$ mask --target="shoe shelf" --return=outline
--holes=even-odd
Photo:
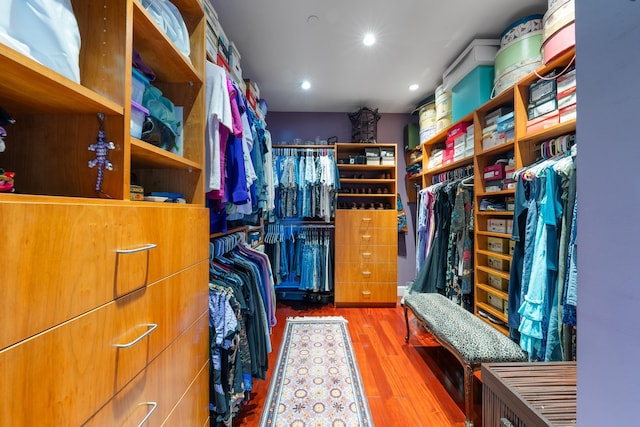
[[[396,182],[396,144],[372,143],[337,143],[335,147],[337,164],[340,176],[340,189],[338,193],[338,209],[395,209],[397,193]],[[367,153],[383,152],[387,153],[386,159],[390,162],[386,164],[380,164],[381,160],[370,154],[368,159]],[[378,164],[370,164],[374,162]]]

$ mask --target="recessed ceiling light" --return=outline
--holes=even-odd
[[[372,33],[368,33],[364,35],[363,41],[364,45],[369,46],[375,44],[376,39],[374,34]]]
[[[412,84],[409,86],[409,90],[412,91],[416,91],[419,87],[419,85],[417,84]]]
[[[301,88],[304,90],[309,90],[311,88],[311,84],[308,80],[304,80],[301,84]]]

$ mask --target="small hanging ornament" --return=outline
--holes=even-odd
[[[352,125],[352,142],[373,143],[377,143],[377,123],[381,117],[377,109],[373,110],[369,108],[364,107],[354,113],[349,113],[348,115]]]
[[[98,166],[98,171],[95,189],[98,192],[102,193],[102,186],[104,169],[113,170],[113,164],[107,159],[108,151],[116,148],[112,141],[106,142],[104,131],[104,121],[105,115],[102,113],[98,113],[98,119],[100,123],[100,126],[97,139],[97,143],[91,144],[88,148],[88,150],[96,152],[96,158],[88,162],[88,166],[91,168]]]

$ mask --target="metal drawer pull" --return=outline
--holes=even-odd
[[[371,295],[371,291],[362,291],[362,294],[366,296]]]
[[[361,219],[363,220],[361,221],[366,221],[368,222],[372,220],[372,218],[366,217],[365,217]]]
[[[370,252],[363,252],[361,253],[363,257],[367,258],[371,257],[372,253]]]
[[[150,328],[146,331],[144,333],[134,340],[128,343],[124,344],[114,344],[115,347],[122,348],[129,348],[141,341],[141,340],[147,336],[152,332],[159,326],[156,324],[150,323],[152,324],[144,324],[140,326],[146,326]]]
[[[157,402],[153,402],[149,401],[151,402],[143,402],[138,405],[138,406],[143,405],[151,406],[151,408],[143,419],[138,425],[137,427],[142,427],[147,421],[152,414],[156,409],[158,405]]]
[[[138,252],[147,251],[149,250],[157,247],[157,244],[146,244],[142,246],[137,248],[131,249],[118,249],[117,248],[116,253],[121,254],[129,254]]]
[[[371,239],[371,235],[361,235],[362,239],[368,240]]]
[[[362,271],[362,273],[363,275],[368,276],[372,274],[371,271]]]

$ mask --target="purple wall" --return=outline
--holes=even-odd
[[[578,174],[579,211],[578,216],[579,270],[578,311],[578,426],[639,426],[638,405],[640,401],[638,359],[640,351],[640,330],[639,325],[640,287],[637,246],[640,241],[640,196],[638,172],[640,156],[640,144],[634,130],[640,98],[638,43],[640,39],[640,2],[626,1],[576,1],[577,84],[579,96],[577,135],[579,139]]]
[[[316,137],[325,140],[332,136],[337,136],[339,142],[349,142],[351,138],[351,125],[347,113],[304,113],[282,112],[269,112],[266,119],[268,128],[271,133],[273,144],[292,144],[295,137],[304,141],[315,141]],[[415,276],[415,234],[414,229],[415,219],[412,215],[416,211],[407,205],[407,195],[404,174],[406,165],[404,156],[403,139],[404,128],[406,124],[417,119],[408,114],[388,114],[382,113],[378,125],[377,131],[378,141],[382,143],[396,143],[398,155],[397,169],[398,177],[398,190],[408,215],[409,231],[398,235],[398,284],[403,285],[407,282],[413,280]]]

